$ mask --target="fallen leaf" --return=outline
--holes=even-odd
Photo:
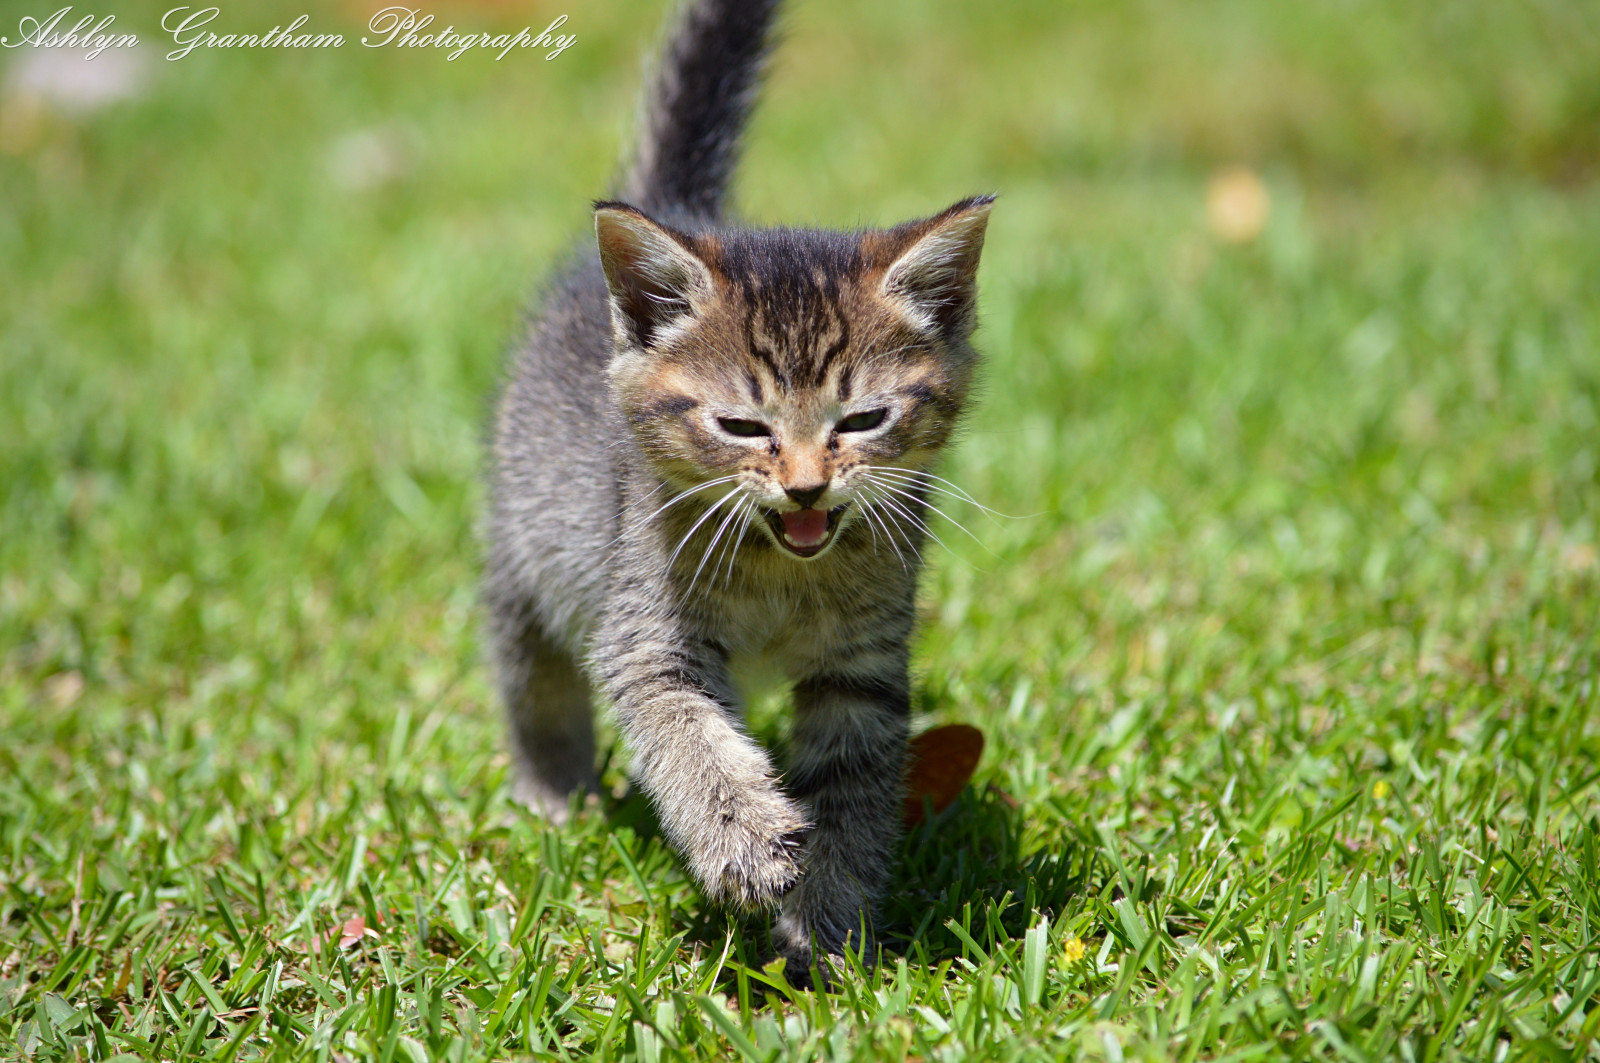
[[[924,797],[935,812],[942,811],[955,801],[974,773],[983,752],[984,739],[981,731],[970,725],[952,724],[934,728],[912,738],[908,753],[908,769],[903,814],[905,825],[910,828],[921,822],[925,813]]]
[[[367,927],[365,921],[364,916],[356,915],[344,923],[341,929],[338,944],[340,948],[349,948],[357,944],[366,936],[379,937],[377,931]]]

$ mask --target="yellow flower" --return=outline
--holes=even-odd
[[[1084,959],[1086,952],[1086,947],[1080,939],[1074,937],[1067,940],[1063,946],[1063,956],[1065,963],[1069,965],[1077,963]]]
[[[1380,779],[1373,784],[1372,791],[1372,797],[1376,800],[1382,800],[1390,793],[1390,786],[1386,781]]]

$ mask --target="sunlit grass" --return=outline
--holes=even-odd
[[[482,665],[476,596],[480,442],[502,355],[541,272],[582,230],[623,142],[655,4],[573,9],[579,43],[554,63],[446,62],[387,53],[294,57],[211,54],[159,66],[142,98],[0,138],[0,424],[0,1054],[30,1058],[838,1058],[1584,1058],[1600,1032],[1600,803],[1600,355],[1600,34],[1591,5],[963,5],[797,3],[741,188],[753,216],[845,224],[932,211],[971,191],[1000,191],[983,272],[984,396],[946,473],[1007,517],[952,511],[985,541],[934,561],[916,664],[921,717],[980,725],[990,745],[969,794],[907,838],[900,882],[884,913],[885,961],[832,995],[792,994],[765,961],[764,921],[729,919],[699,899],[609,753],[614,800],[554,831],[509,804],[498,716]],[[1233,163],[1262,175],[1271,209],[1256,239],[1229,244],[1207,228],[1206,182]],[[372,143],[394,153],[390,169],[357,166]],[[464,6],[457,23],[524,19]],[[779,738],[782,716],[764,705],[755,726]]]

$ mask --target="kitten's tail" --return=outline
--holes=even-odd
[[[713,220],[720,215],[743,132],[756,92],[770,43],[770,29],[779,0],[690,0],[662,55],[644,105],[641,133],[634,160],[621,191],[622,198],[650,212],[684,213]]]

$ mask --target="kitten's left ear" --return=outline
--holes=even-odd
[[[886,269],[881,286],[883,294],[898,305],[917,327],[955,339],[971,331],[976,292],[975,279],[994,195],[986,195],[963,200],[931,218],[897,227],[886,235],[896,256]]]

